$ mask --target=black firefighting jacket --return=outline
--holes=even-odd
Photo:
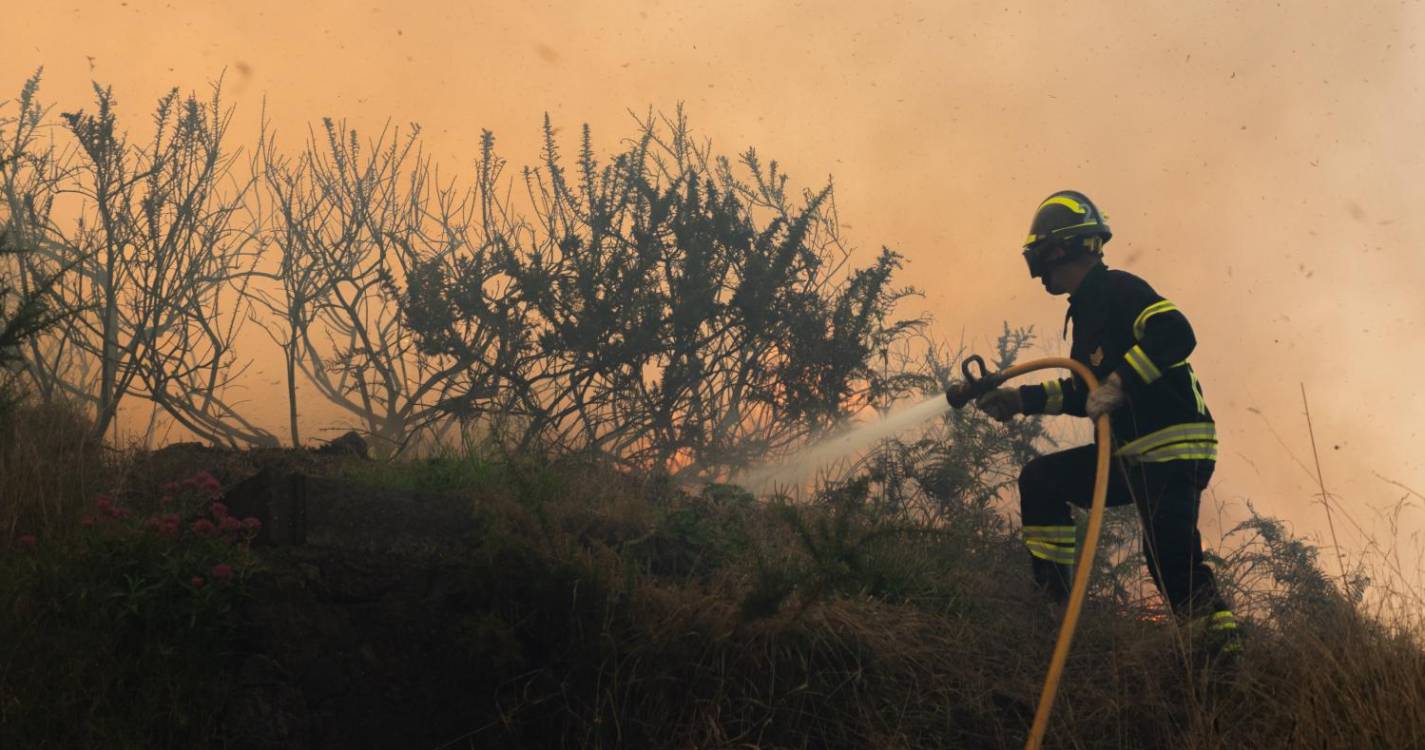
[[[1150,285],[1135,275],[1099,264],[1088,272],[1070,299],[1068,318],[1073,322],[1072,358],[1089,366],[1100,382],[1116,371],[1122,380],[1129,401],[1111,414],[1117,456],[1144,463],[1180,460],[1217,460],[1217,435],[1199,381],[1187,359],[1197,343],[1190,324],[1174,304],[1158,295]],[[1020,388],[1024,414],[1065,414],[1084,416],[1088,389],[1078,375]]]

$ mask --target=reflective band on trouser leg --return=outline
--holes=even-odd
[[[1061,543],[1072,543],[1076,540],[1077,530],[1075,525],[1028,525],[1023,527],[1023,536],[1027,539],[1039,539],[1053,541]]]
[[[1066,565],[1072,565],[1075,561],[1075,551],[1073,546],[1061,546],[1037,540],[1026,540],[1025,543],[1031,554],[1035,557],[1059,564]]]
[[[1064,565],[1071,565],[1075,562],[1076,550],[1076,527],[1070,526],[1026,526],[1023,530],[1024,543],[1033,557]]]
[[[1125,358],[1145,384],[1150,384],[1161,378],[1161,372],[1151,360],[1140,346],[1136,345],[1125,354]]]
[[[1057,380],[1050,380],[1043,383],[1046,394],[1046,400],[1044,410],[1044,414],[1055,415],[1062,413],[1063,401],[1063,392],[1061,383]]]

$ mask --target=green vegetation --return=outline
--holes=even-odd
[[[890,507],[869,475],[801,500],[758,501],[732,485],[711,485],[697,492],[574,459],[512,462],[452,457],[389,465],[335,459],[316,472],[332,492],[310,500],[353,509],[359,495],[401,511],[346,541],[331,536],[301,548],[251,550],[200,523],[215,481],[199,475],[166,504],[162,497],[99,498],[68,535],[11,537],[0,555],[0,739],[6,746],[211,747],[257,742],[264,731],[318,746],[337,746],[341,731],[318,708],[363,700],[363,712],[391,712],[365,735],[410,746],[493,747],[1014,747],[1023,741],[1054,634],[1053,615],[1030,591],[1013,529],[971,505],[945,505],[933,525]],[[1222,575],[1245,599],[1251,649],[1232,676],[1203,671],[1189,642],[1157,618],[1157,607],[1114,594],[1141,589],[1141,570],[1105,564],[1078,640],[1049,739],[1054,747],[1332,746],[1409,747],[1425,728],[1425,659],[1410,621],[1381,622],[1335,591],[1313,562],[1314,551],[1269,519],[1257,518],[1238,531],[1239,547],[1223,551]],[[382,696],[325,698],[321,670],[351,670],[358,661],[384,686]],[[415,544],[402,528],[419,525],[437,497],[449,498],[466,519]],[[238,678],[269,662],[273,687],[267,694]],[[415,717],[407,696],[419,689],[437,691],[418,704],[434,715]],[[1125,527],[1106,557],[1122,556],[1132,537]],[[1272,582],[1252,600],[1242,575]],[[422,632],[422,651],[404,634]],[[373,574],[386,594],[369,594]]]
[[[161,497],[98,496],[69,533],[60,535],[25,533],[10,538],[0,559],[0,641],[6,645],[0,665],[0,734],[9,746],[182,747],[217,734],[239,623],[233,615],[255,561],[248,547],[259,525],[256,519],[235,519],[218,500],[220,488],[214,477],[203,472],[165,487]]]

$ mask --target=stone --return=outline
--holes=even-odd
[[[368,442],[353,429],[315,449],[314,452],[320,455],[352,456],[369,460],[370,456]]]
[[[225,494],[223,500],[231,516],[240,519],[255,517],[263,524],[254,542],[259,545],[291,546],[304,544],[306,540],[307,507],[306,476],[300,473],[291,473],[281,476],[275,467],[268,465],[259,470],[257,474],[238,483]]]

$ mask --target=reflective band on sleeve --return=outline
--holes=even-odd
[[[1050,380],[1043,383],[1046,394],[1046,400],[1044,410],[1046,414],[1054,415],[1062,413],[1063,403],[1063,391],[1061,383],[1057,380]]]
[[[1071,545],[1067,546],[1057,545],[1048,542],[1036,540],[1025,540],[1025,545],[1033,556],[1042,559],[1059,564],[1072,565],[1075,561],[1075,548]]]
[[[1237,629],[1237,625],[1234,614],[1230,611],[1226,610],[1220,610],[1212,615],[1208,629],[1215,631],[1233,630]]]
[[[1171,302],[1167,300],[1162,300],[1145,308],[1138,316],[1133,325],[1133,329],[1135,340],[1141,340],[1145,330],[1147,320],[1155,315],[1171,311],[1178,311],[1178,308]]]
[[[1161,373],[1140,346],[1136,345],[1125,354],[1125,358],[1145,384],[1150,384],[1161,378]]]

